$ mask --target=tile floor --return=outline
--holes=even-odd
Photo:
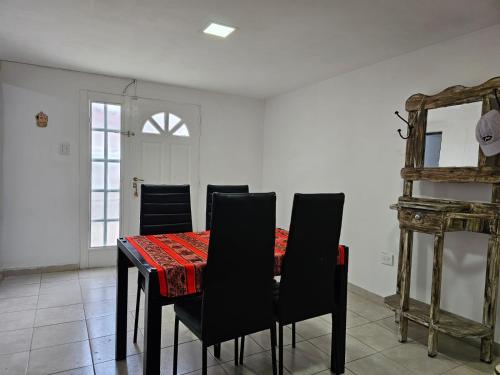
[[[130,330],[127,361],[114,362],[115,298],[116,279],[114,268],[9,276],[0,282],[0,374],[128,374],[142,374],[142,309],[138,345],[133,345]],[[426,329],[411,324],[408,343],[400,344],[397,339],[397,330],[392,313],[382,305],[350,292],[348,297],[346,374],[371,375],[439,374],[462,375],[493,374],[493,366],[478,362],[479,351],[476,347],[443,335],[440,339],[440,353],[434,360],[428,357],[426,351]],[[330,316],[324,316],[297,324],[297,348],[291,349],[291,330],[287,327],[284,334],[285,345],[284,358],[285,374],[328,375],[331,326]],[[268,332],[253,334],[246,341],[244,366],[235,367],[233,363],[233,346],[231,342],[223,343],[220,361],[209,354],[209,375],[237,374],[242,375],[255,375],[271,374],[270,342]],[[179,356],[179,374],[201,374],[201,345],[189,331],[181,326]],[[163,307],[161,374],[171,374],[173,332],[173,311],[171,307]],[[129,286],[129,329],[133,329],[136,273],[130,269]]]

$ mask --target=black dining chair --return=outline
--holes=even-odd
[[[273,307],[273,286],[275,231],[275,219],[276,197],[274,193],[236,194],[213,193],[213,212],[207,263],[203,281],[203,290],[201,295],[178,301],[174,306],[175,313],[173,375],[177,374],[179,320],[202,341],[202,375],[207,375],[207,347],[226,341],[264,330],[269,328],[271,337],[273,374],[277,374],[275,346],[276,336]],[[238,349],[235,345],[235,364],[238,365]]]
[[[276,318],[278,322],[279,352],[279,374],[283,375],[283,326],[327,314],[332,314],[332,321],[343,318],[334,315],[335,307],[335,274],[339,241],[342,223],[344,199],[344,194],[295,194],[293,203],[291,220],[287,247],[283,260],[280,282],[277,287],[278,292],[275,296]],[[333,329],[332,336],[332,349],[337,344],[345,343],[345,332],[339,332]],[[292,345],[295,346],[294,337]]]
[[[249,193],[249,185],[217,185],[207,184],[206,207],[206,225],[205,229],[210,231],[212,212],[212,203],[213,193]],[[214,346],[214,354],[216,358],[220,358],[221,347],[219,343]],[[237,347],[238,343],[238,339],[235,339],[235,346]]]
[[[171,233],[192,232],[192,222],[190,196],[190,185],[157,185],[141,184],[140,218],[139,231],[141,235],[147,235]],[[144,278],[139,271],[137,281],[138,285],[135,316],[133,343],[137,342],[138,319],[139,314],[141,290],[144,290]]]
[[[276,319],[278,323],[279,361],[279,374],[283,375],[283,326],[292,324],[292,347],[295,347],[295,323],[308,319],[327,314],[332,314],[332,370],[337,374],[344,373],[346,330],[345,332],[346,306],[345,292],[338,289],[339,282],[336,278],[337,255],[342,222],[344,199],[344,194],[295,194],[293,203],[292,212],[287,248],[283,260],[280,282],[275,284],[275,303]]]
[[[214,185],[208,184],[207,187],[206,211],[206,230],[210,230],[212,210],[212,199],[213,193],[217,192],[222,193],[249,193],[249,185]]]

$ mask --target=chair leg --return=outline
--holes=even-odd
[[[133,344],[137,342],[138,322],[139,316],[140,302],[141,290],[140,273],[138,277],[137,288],[136,306],[135,315],[134,329]]]
[[[234,362],[235,366],[238,366],[238,353],[239,355],[238,344],[239,339],[238,337],[234,339]]]
[[[207,347],[204,342],[203,344],[202,342],[202,375],[207,375]]]
[[[279,361],[279,375],[283,375],[283,327],[281,323],[279,323],[278,332],[279,339],[278,341]]]
[[[241,364],[243,364],[244,353],[245,337],[246,336],[242,336],[241,339],[240,357],[239,362]]]
[[[272,361],[273,375],[277,375],[276,353],[276,328],[275,324],[272,325],[274,326],[270,328],[271,338],[271,347]]]
[[[273,327],[275,332],[275,337],[277,337],[277,333],[276,322]],[[277,346],[277,339],[275,342],[275,346]]]
[[[295,348],[296,346],[296,330],[295,323],[296,322],[292,323],[292,348]]]
[[[218,359],[220,359],[221,353],[221,343],[219,343],[214,345],[214,357]]]
[[[175,317],[174,330],[174,344],[173,363],[173,375],[177,375],[177,371],[178,351],[178,338],[179,324],[179,320],[177,316]]]
[[[330,367],[332,373],[337,374],[343,374],[345,371],[345,357],[346,335],[346,325],[345,314],[343,318],[341,314],[336,315],[332,314],[332,326],[331,349],[331,363]]]

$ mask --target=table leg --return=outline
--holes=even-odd
[[[408,310],[409,306],[409,297],[411,277],[412,250],[413,238],[413,232],[403,228],[404,234],[400,237],[403,241],[402,249],[403,247],[402,255],[400,279],[400,307],[398,317],[399,315],[399,342],[407,342],[408,324],[408,318],[404,317],[403,312]]]
[[[151,272],[147,278],[146,276],[145,299],[145,306],[144,323],[145,331],[144,340],[143,373],[145,375],[156,375],[160,373],[161,334],[161,320],[162,306],[160,302],[160,298],[158,278],[156,272]]]
[[[430,309],[430,318],[428,340],[428,355],[432,357],[437,355],[438,336],[438,332],[435,328],[434,325],[439,322],[440,316],[440,301],[441,291],[442,269],[444,234],[442,233],[435,234],[434,243],[433,275],[432,280],[431,300]]]
[[[330,368],[332,373],[339,374],[343,374],[345,371],[346,334],[347,295],[349,250],[346,246],[344,258],[345,261],[343,266],[337,266],[335,276],[335,301],[332,317],[331,359]]]
[[[490,335],[481,339],[481,351],[480,358],[482,361],[490,363],[493,358],[493,341],[495,329],[497,304],[498,285],[499,273],[499,267],[500,257],[499,250],[500,243],[498,237],[492,236],[489,241],[488,248],[485,286],[483,314],[483,324],[491,328],[492,332]]]
[[[128,265],[129,263],[127,258],[119,247],[117,250],[117,285],[116,318],[116,331],[115,354],[116,360],[122,360],[126,358],[127,334],[127,311],[128,279]]]

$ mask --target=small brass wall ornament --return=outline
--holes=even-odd
[[[47,127],[48,121],[48,115],[41,111],[35,116],[36,120],[36,125],[39,127],[43,128]]]

